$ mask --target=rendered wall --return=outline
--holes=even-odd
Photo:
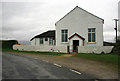
[[[110,53],[112,50],[113,46],[78,46],[78,53],[102,53],[102,52],[106,53]]]
[[[13,49],[15,50],[19,50],[32,51],[37,51],[50,52],[60,52],[67,53],[67,46],[39,46],[25,45],[13,45]],[[112,51],[113,46],[78,46],[78,53],[102,53],[100,52],[109,53]]]
[[[76,8],[66,16],[56,23],[56,45],[59,46],[67,46],[69,44],[69,40],[68,43],[62,43],[61,40],[61,29],[68,29],[68,38],[74,34],[75,33],[76,33],[83,37],[84,39],[85,37],[85,46],[103,46],[103,25],[102,20],[94,16],[83,10],[79,8]],[[96,28],[96,43],[88,43],[88,28]]]
[[[42,45],[44,46],[40,46],[26,45],[13,45],[13,49],[15,50],[19,50],[32,51],[37,51],[50,52],[60,52],[67,53],[67,47],[65,46],[46,46]]]

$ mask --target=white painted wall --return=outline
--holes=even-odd
[[[15,50],[19,50],[32,51],[37,51],[50,52],[60,52],[67,53],[67,46],[40,46],[26,45],[13,45],[13,49]],[[78,53],[101,53],[102,52],[106,53],[110,53],[113,47],[114,46],[78,46]]]
[[[113,50],[111,49],[115,46],[78,46],[78,53],[96,53],[100,54],[101,52],[108,53],[109,53]]]
[[[13,49],[15,50],[19,50],[32,51],[36,51],[49,52],[60,52],[67,53],[67,47],[65,46],[52,46],[42,45],[44,46],[40,45],[38,46],[32,45],[13,45]]]
[[[31,41],[31,45],[36,46],[40,45],[40,38],[35,38]]]
[[[61,43],[61,30],[64,29],[68,29],[68,38],[75,33],[76,33],[83,37],[84,39],[85,37],[85,46],[103,46],[103,25],[102,20],[96,17],[81,9],[77,7],[75,9],[66,16],[56,23],[56,45],[59,46],[64,46],[69,45],[69,40],[68,43]],[[88,28],[96,28],[96,43],[88,43]]]
[[[31,42],[31,45],[34,46],[35,44],[35,40],[34,38]]]

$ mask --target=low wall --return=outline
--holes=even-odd
[[[25,45],[13,45],[13,49],[15,50],[19,50],[32,51],[37,51],[50,52],[60,52],[67,53],[67,47],[65,46],[39,46]]]
[[[109,53],[113,50],[111,49],[115,46],[78,46],[78,53]]]
[[[46,46],[42,45],[44,46],[40,46],[26,45],[13,45],[13,49],[15,50],[19,50],[32,51],[37,51],[50,52],[60,52],[67,53],[67,46]],[[113,46],[78,46],[78,53],[103,53],[101,52],[106,53],[110,53],[112,50]]]

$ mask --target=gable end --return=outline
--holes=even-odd
[[[70,13],[76,9],[77,8],[78,8],[84,11],[97,18],[103,21],[102,22],[104,25],[104,19],[101,18],[85,10],[77,6],[73,9],[63,17],[55,23],[55,27],[56,25],[56,24],[64,18]]]

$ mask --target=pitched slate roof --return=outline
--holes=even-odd
[[[74,38],[72,37],[77,36],[83,40],[85,40],[85,38],[84,38],[76,33],[74,34],[67,39],[69,39]]]
[[[30,41],[31,41],[35,38],[48,37],[53,37],[54,40],[55,38],[55,30],[49,30],[49,31],[42,33],[33,37]]]
[[[89,12],[84,9],[77,6],[73,9],[63,17],[55,23],[55,25],[65,17],[77,8],[78,8],[94,16],[97,18],[102,20],[102,23],[104,23],[104,19],[101,18]]]

